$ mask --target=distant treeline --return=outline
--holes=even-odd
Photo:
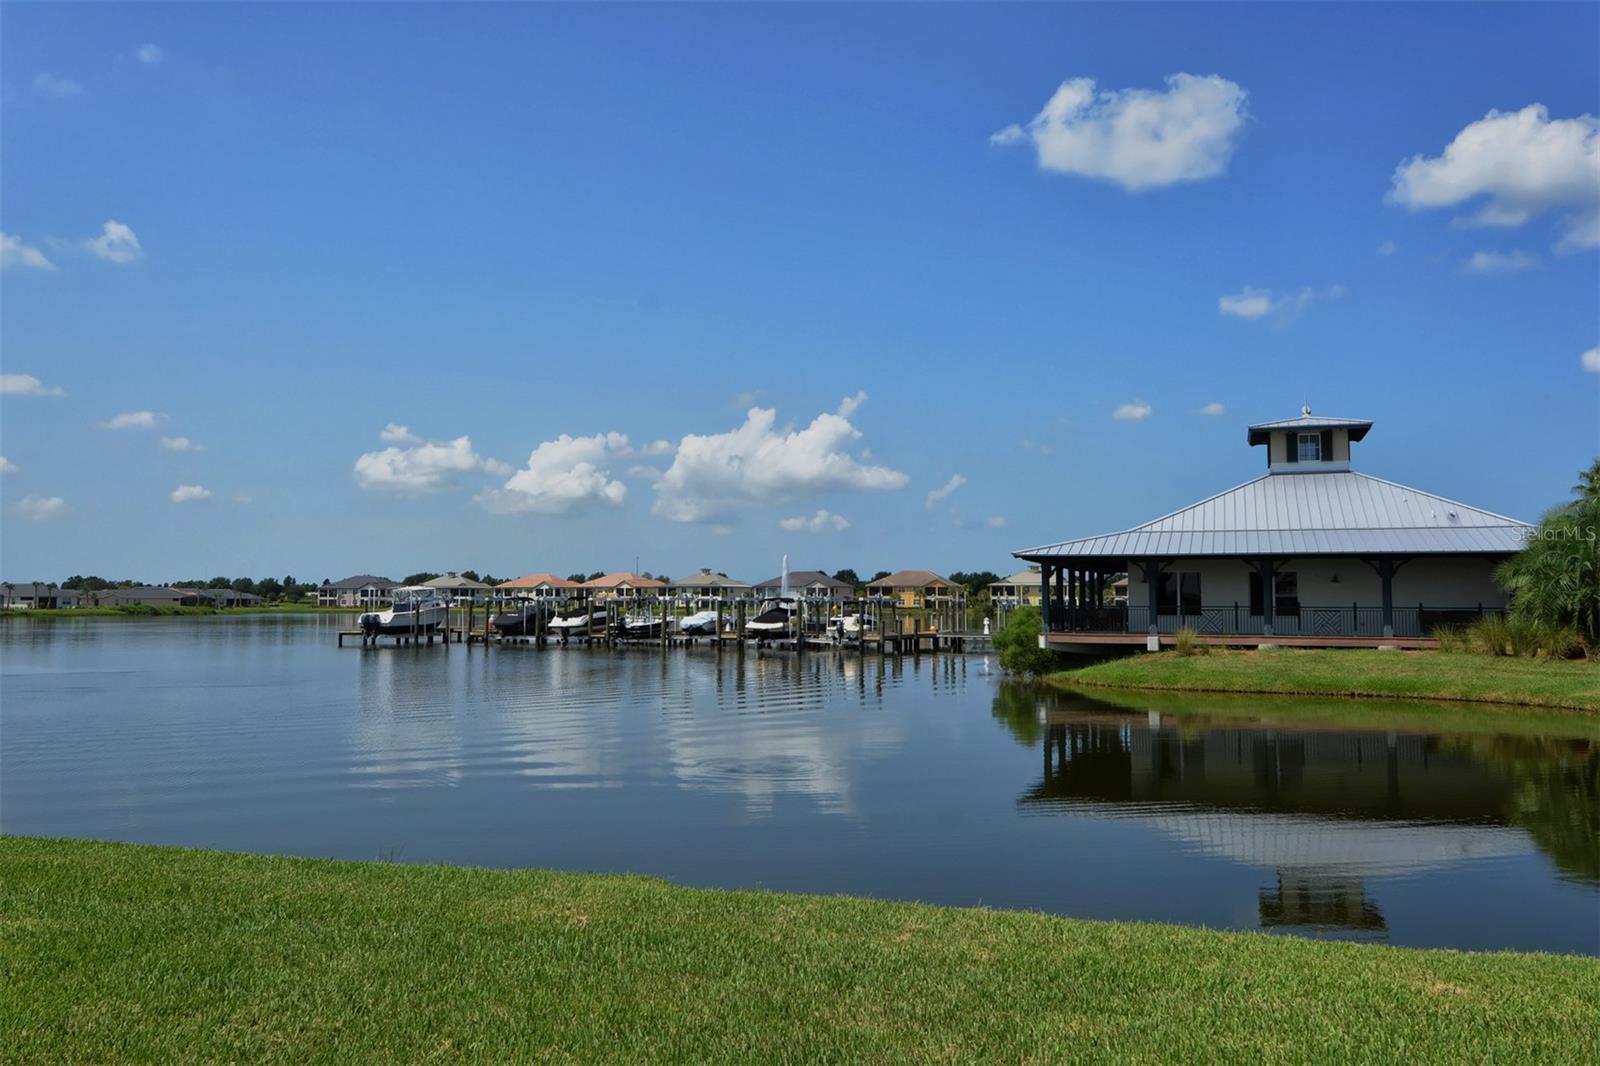
[[[297,581],[292,575],[281,578],[267,577],[256,580],[247,577],[233,578],[219,576],[207,579],[182,580],[166,582],[150,582],[134,580],[112,580],[93,575],[73,575],[60,583],[60,588],[89,593],[159,584],[185,588],[208,589],[229,589],[239,592],[251,593],[270,601],[292,601],[316,595],[317,584]]]

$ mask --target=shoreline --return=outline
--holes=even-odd
[[[172,847],[0,836],[8,984],[0,1046],[7,1059],[416,1057],[433,1052],[484,1058],[923,1061],[1055,1057],[1169,1059],[1320,1056],[1360,1059],[1580,1061],[1600,1020],[1600,960],[1577,955],[1416,949],[1146,923],[1087,921],[1026,912],[950,908],[856,898],[685,888],[647,877],[288,858]]]

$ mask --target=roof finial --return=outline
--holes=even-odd
[[[1311,408],[1308,402],[1302,405],[1302,416],[1309,416],[1311,413]]]

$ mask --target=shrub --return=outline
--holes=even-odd
[[[1466,630],[1459,626],[1441,626],[1434,630],[1434,636],[1439,640],[1439,651],[1449,653],[1468,653],[1474,650],[1471,639]]]
[[[1184,626],[1175,633],[1173,646],[1176,653],[1180,656],[1186,657],[1209,654],[1209,646],[1201,641],[1196,630],[1188,626]]]
[[[1547,513],[1524,550],[1500,566],[1495,576],[1512,595],[1514,615],[1556,630],[1575,630],[1590,655],[1600,652],[1600,495],[1585,494],[1581,499]]]
[[[1038,609],[1022,607],[1013,611],[1002,628],[994,635],[994,643],[1002,668],[1009,673],[1036,675],[1042,675],[1058,668],[1059,660],[1056,653],[1040,648],[1038,644],[1041,631],[1041,617]]]

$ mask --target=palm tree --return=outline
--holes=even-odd
[[[1589,500],[1600,498],[1600,457],[1597,457],[1589,468],[1580,472],[1578,483],[1573,486],[1573,491],[1578,495],[1580,499]]]

